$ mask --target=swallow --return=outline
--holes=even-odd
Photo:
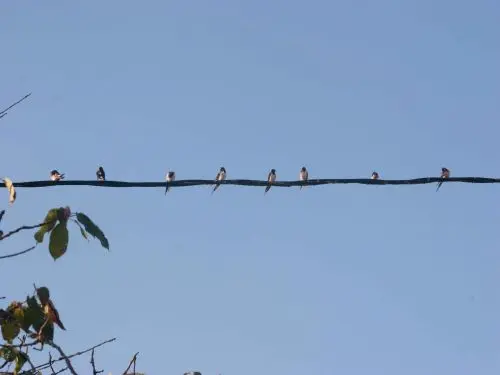
[[[176,176],[174,171],[169,171],[166,176],[166,186],[165,195],[170,190],[170,186],[168,186],[168,183],[174,181]]]
[[[98,170],[96,172],[97,180],[100,181],[105,181],[105,172],[102,166],[99,166]]]
[[[271,186],[276,180],[276,170],[272,168],[268,175],[267,182],[268,180],[268,184],[266,187],[265,191],[264,195],[265,194],[270,190]]]
[[[446,179],[450,177],[450,172],[446,167],[442,167],[441,172],[441,176],[440,176],[442,180]],[[443,182],[444,181],[440,181],[438,184],[436,191],[437,192],[441,186]]]
[[[62,174],[61,174],[56,170],[52,170],[50,173],[50,179],[53,181],[59,181],[63,179],[64,179],[65,175],[64,173]]]
[[[225,168],[223,167],[221,167],[215,178],[215,181],[221,181],[226,179],[226,175],[227,173]],[[216,183],[216,184],[212,191],[212,194],[219,188],[220,184]]]
[[[58,325],[62,330],[66,330],[61,320],[60,319],[59,314],[53,303],[49,298],[47,302],[48,303],[45,303],[43,307],[45,313],[48,317],[50,321]]]
[[[374,171],[371,176],[371,179],[374,180],[378,180],[379,178],[379,174],[375,171]]]
[[[308,181],[308,172],[306,168],[307,167],[302,167],[299,174],[299,180],[302,181]],[[303,186],[301,184],[300,188],[301,190]]]

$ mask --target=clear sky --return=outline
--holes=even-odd
[[[33,95],[0,120],[1,175],[16,181],[47,179],[51,168],[67,173],[67,179],[94,179],[97,166],[103,164],[109,180],[162,181],[168,168],[176,171],[178,179],[213,178],[222,165],[230,178],[265,179],[270,168],[276,168],[278,179],[295,180],[303,164],[314,178],[369,177],[373,169],[386,179],[437,176],[444,165],[456,176],[499,176],[500,4],[497,0],[263,1],[93,1],[73,2],[3,2],[0,6],[0,108],[33,91]],[[95,240],[87,244],[74,226],[67,255],[54,263],[45,244],[30,254],[0,262],[0,295],[21,299],[33,290],[32,283],[48,286],[68,331],[56,331],[56,340],[69,354],[115,336],[119,339],[96,352],[97,366],[115,375],[123,372],[133,354],[139,351],[139,369],[151,375],[200,370],[205,375],[301,375],[322,374],[363,375],[496,375],[500,372],[499,215],[500,186],[448,183],[436,194],[435,185],[391,186],[334,185],[304,189],[274,188],[264,197],[264,188],[223,186],[211,197],[209,186],[174,189],[165,197],[163,189],[120,189],[85,187],[22,188],[2,224],[4,230],[40,222],[49,208],[65,205],[88,214],[106,232],[112,252],[106,253]],[[31,233],[3,242],[1,253],[19,251],[34,244]],[[89,373],[88,355],[73,362],[84,373]]]

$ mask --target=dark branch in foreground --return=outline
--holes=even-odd
[[[0,260],[1,259],[11,258],[17,256],[22,255],[31,251],[35,249],[36,247],[36,245],[33,246],[25,250],[10,254],[2,256],[0,256]]]
[[[443,180],[439,177],[424,177],[415,179],[397,180],[348,179],[311,179],[307,181],[277,181],[272,184],[273,187],[285,187],[314,186],[332,184],[353,184],[376,185],[416,185],[436,183],[441,181],[446,182],[481,183],[483,184],[500,183],[500,178],[472,177],[452,177]],[[165,188],[167,182],[138,182],[116,181],[78,180],[67,180],[59,181],[44,180],[40,181],[14,182],[15,188],[37,188],[57,186],[91,186],[115,188]],[[262,180],[235,179],[221,181],[217,182],[222,185],[235,185],[240,186],[263,187],[267,186],[269,182]],[[194,179],[192,180],[181,180],[173,181],[168,184],[171,188],[178,187],[183,187],[207,185],[215,185],[215,180],[208,180]],[[6,186],[0,185],[0,188]]]
[[[92,351],[93,350],[108,343],[112,342],[116,340],[116,338],[112,338],[112,339],[107,340],[100,343],[94,346],[83,351],[77,352],[73,354],[69,355],[65,357],[61,357],[57,359],[55,359],[50,362],[45,363],[41,365],[36,366],[37,371],[38,370],[43,370],[49,368],[50,368],[51,364],[62,361],[65,361],[77,356],[79,356]],[[24,371],[19,374],[20,375],[32,375],[32,371]]]
[[[14,107],[15,106],[20,103],[31,95],[31,93],[29,93],[19,100],[3,110],[0,111],[0,119],[4,117],[7,113],[7,111]]]

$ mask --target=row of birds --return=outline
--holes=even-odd
[[[212,191],[213,194],[220,186],[217,182],[225,180],[227,176],[227,173],[225,167],[221,167],[215,178],[215,186]],[[271,169],[267,178],[268,184],[265,189],[265,194],[270,190],[271,186],[276,180],[277,177],[275,169]],[[176,176],[175,171],[168,171],[165,178],[167,184],[165,194],[169,191],[170,187],[168,183],[176,180]],[[65,173],[60,173],[56,170],[52,170],[50,174],[50,179],[53,181],[59,181],[65,178]],[[299,181],[308,181],[308,172],[306,167],[302,167],[299,173]],[[100,166],[96,172],[97,180],[101,181],[105,181],[105,172],[102,166]],[[445,167],[441,167],[441,179],[450,178],[450,171]],[[378,172],[373,171],[370,179],[377,180],[380,178]],[[442,181],[440,181],[436,190],[437,192],[442,185]]]

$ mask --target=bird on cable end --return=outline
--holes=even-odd
[[[166,185],[165,196],[170,189],[169,183],[173,181],[175,181],[176,176],[174,171],[169,171],[166,176]]]
[[[440,176],[442,180],[446,179],[450,177],[450,171],[446,167],[442,167],[441,172],[441,176]],[[444,181],[440,181],[438,184],[436,191],[437,192],[440,188],[443,182]]]
[[[102,166],[99,166],[98,170],[96,172],[97,180],[100,181],[105,181],[105,172]]]
[[[275,169],[271,169],[271,171],[269,172],[267,180],[268,184],[266,187],[264,194],[265,194],[270,190],[271,186],[276,180],[276,171]]]
[[[299,180],[302,181],[308,181],[308,172],[306,168],[307,167],[302,167],[299,174]],[[301,184],[300,188],[301,190],[303,186]]]
[[[65,178],[65,174],[64,173],[62,174],[60,173],[56,170],[52,170],[50,173],[50,179],[53,181],[59,181]]]
[[[372,180],[378,180],[379,178],[379,174],[375,171],[373,171],[371,177]]]
[[[227,173],[225,168],[223,167],[221,167],[215,178],[215,180],[216,182],[225,180],[226,179],[226,175]],[[216,184],[212,191],[212,195],[220,186],[220,183],[216,183]]]

